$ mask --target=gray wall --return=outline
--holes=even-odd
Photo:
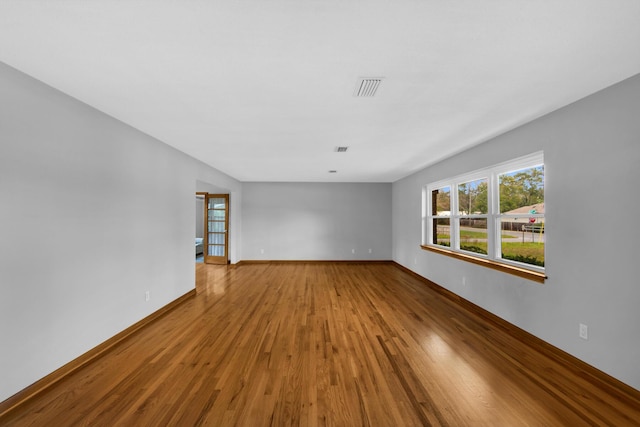
[[[239,182],[106,115],[99,112],[7,66],[0,64],[0,402],[194,288],[194,197],[197,187],[225,188],[239,203],[241,186]],[[238,246],[240,227],[237,223],[230,236],[233,245]],[[150,291],[151,300],[145,303],[145,291]],[[232,262],[238,257],[232,251]]]
[[[359,183],[243,183],[242,225],[243,229],[243,260],[391,260],[391,184]]]
[[[393,242],[394,260],[514,324],[640,390],[640,284],[638,278],[640,227],[627,225],[638,223],[640,168],[640,75],[625,81],[397,182],[393,186]],[[545,198],[547,239],[545,260],[548,279],[543,285],[437,254],[421,250],[421,190],[425,184],[527,154],[544,149],[546,178]],[[579,322],[589,326],[589,341],[581,340],[578,335]]]
[[[195,208],[195,237],[204,238],[204,198],[196,197]]]

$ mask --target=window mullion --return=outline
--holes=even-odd
[[[491,259],[498,259],[501,248],[500,216],[499,187],[498,174],[493,170],[490,175],[489,194],[490,201],[489,202],[490,209],[489,213],[490,219],[489,221],[491,229],[487,234],[494,237],[489,242],[488,254]]]

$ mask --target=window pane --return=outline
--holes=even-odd
[[[500,175],[499,177],[500,211],[502,213],[513,214],[544,213],[544,166],[538,166],[519,170]]]
[[[539,218],[503,218],[501,221],[501,252],[502,258],[527,264],[544,267],[544,249],[545,245],[544,222],[544,217]]]
[[[225,210],[209,210],[208,212],[208,216],[209,220],[224,220],[225,216]]]
[[[434,234],[433,239],[433,243],[439,245],[450,247],[450,218],[433,218],[433,232]]]
[[[211,209],[225,209],[226,202],[226,198],[211,198],[209,199],[208,208]]]
[[[487,255],[487,241],[488,237],[487,232],[487,219],[485,218],[477,219],[479,218],[460,218],[460,229],[459,233],[460,249]]]
[[[440,188],[432,191],[432,215],[441,216],[450,216],[451,209],[450,192],[450,187],[448,186],[446,187]]]
[[[209,221],[209,232],[224,232],[225,230],[225,222],[223,221]]]
[[[225,234],[223,233],[209,233],[209,244],[224,244],[225,240]]]
[[[222,245],[211,245],[209,246],[208,255],[211,256],[224,256],[224,246]]]
[[[458,207],[459,215],[482,214],[488,213],[487,182],[488,182],[486,178],[464,183],[458,185]]]

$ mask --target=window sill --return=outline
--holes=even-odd
[[[494,261],[476,257],[453,251],[448,249],[431,246],[421,245],[421,248],[428,251],[434,252],[454,258],[465,261],[503,272],[540,283],[544,283],[547,277],[545,273],[538,272]]]

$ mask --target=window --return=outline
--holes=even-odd
[[[476,260],[490,266],[500,265],[503,269],[541,273],[534,276],[544,278],[544,262],[545,244],[544,165],[542,152],[460,176],[426,185],[423,194],[423,247],[472,261]]]

